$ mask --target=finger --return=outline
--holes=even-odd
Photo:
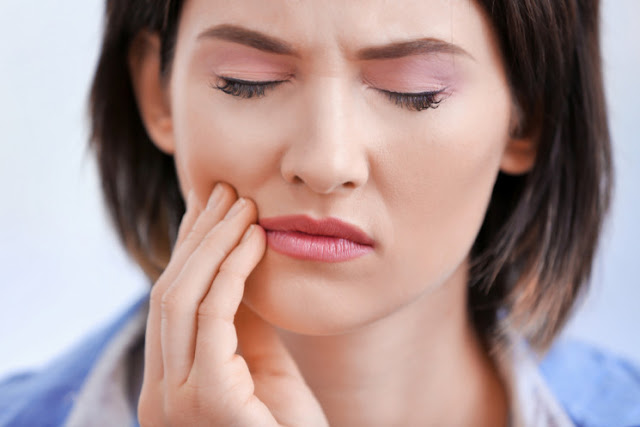
[[[254,395],[267,406],[275,418],[283,425],[311,425],[310,420],[315,417],[310,414],[316,414],[318,420],[324,420],[323,412],[321,407],[306,383],[296,363],[273,326],[264,320],[244,304],[241,304],[235,318],[235,322],[240,352],[246,363],[254,384]],[[321,422],[320,425],[328,425]]]
[[[232,384],[238,378],[228,378],[234,370],[225,370],[225,364],[236,364],[238,356],[235,354],[238,342],[234,324],[234,318],[242,298],[246,279],[264,255],[266,244],[266,236],[264,230],[257,225],[252,225],[245,235],[242,243],[225,260],[198,309],[198,325],[196,341],[196,349],[193,367],[189,380],[196,381],[199,377],[221,384]],[[248,370],[245,372],[250,383],[250,378]]]
[[[235,318],[235,323],[241,354],[245,359],[253,376],[266,375],[297,378],[304,382],[303,378],[294,360],[286,348],[273,326],[266,322],[248,307],[241,303]]]
[[[186,211],[180,224],[176,241],[173,250],[177,250],[181,245],[188,232],[192,229],[196,220],[199,216],[202,210],[202,209],[198,202],[193,189],[191,189],[188,194],[186,206]]]
[[[206,234],[219,222],[220,222],[237,198],[235,191],[229,184],[217,183],[208,200],[204,210],[196,208],[192,209],[199,211],[191,226],[186,226],[181,230],[180,243],[174,250],[171,261],[163,274],[163,288],[167,288],[175,279],[191,254],[200,243]]]
[[[257,216],[255,205],[245,199],[239,199],[229,211],[223,220],[209,232],[186,262],[182,271],[166,292],[163,298],[161,327],[163,358],[165,366],[165,377],[169,384],[180,386],[185,382],[193,363],[196,344],[198,309],[225,260],[238,244],[243,234],[251,222],[255,222]]]
[[[156,408],[162,407],[163,399],[163,393],[161,380],[163,376],[163,367],[161,347],[160,325],[158,311],[150,309],[147,320],[145,338],[145,360],[144,367],[143,384],[138,406],[138,413],[148,418],[150,422],[158,417]],[[177,239],[174,250],[179,247],[183,238],[187,231],[191,229],[196,219],[200,213],[201,209],[196,200],[193,190],[190,190],[186,202],[186,210],[180,223]],[[151,306],[157,305],[150,302]],[[156,300],[157,296],[152,298]]]
[[[206,209],[202,211],[196,199],[195,194],[191,194],[187,199],[187,209],[180,227],[178,240],[168,266],[153,287],[151,293],[145,340],[145,370],[144,376],[145,380],[155,381],[161,380],[164,375],[164,371],[162,359],[161,329],[162,309],[162,301],[165,293],[183,267],[186,260],[194,248],[209,229],[221,219],[235,199],[235,191],[229,186],[225,184],[218,184],[209,198]]]
[[[159,294],[157,286],[152,292],[150,304],[150,308],[147,320],[145,338],[145,350],[144,380],[159,379],[163,377],[163,369],[161,355],[161,348],[160,325],[158,311],[154,307],[158,305],[155,301],[159,299],[155,294]],[[187,230],[190,230],[199,214],[200,210],[197,204],[193,190],[190,190],[187,198],[186,209],[185,213],[182,219],[178,234],[178,238],[174,250],[180,245],[180,242]]]

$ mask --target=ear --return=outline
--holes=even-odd
[[[167,86],[160,75],[160,53],[161,47],[159,35],[143,31],[136,36],[129,49],[128,56],[128,61],[130,76],[140,115],[148,135],[155,145],[163,152],[172,155],[175,150],[171,112]]]
[[[503,173],[511,175],[520,175],[529,172],[535,164],[537,143],[529,138],[518,139],[514,139],[509,140],[504,150],[501,162],[500,169]]]
[[[529,172],[535,164],[540,133],[540,129],[539,120],[534,120],[532,125],[526,126],[523,130],[521,114],[518,108],[514,106],[510,136],[505,147],[501,161],[500,169],[503,173],[511,175],[521,175]]]

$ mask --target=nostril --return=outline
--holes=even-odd
[[[324,190],[324,191],[318,189],[314,190],[323,193],[329,193],[335,189],[336,188],[341,187],[346,188],[351,190],[356,188],[357,186],[355,182],[353,181],[348,181],[338,186],[335,186],[328,190]],[[297,175],[294,175],[292,179],[292,183],[295,184],[308,184],[304,179]]]

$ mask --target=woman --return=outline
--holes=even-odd
[[[106,199],[124,244],[153,281],[152,295],[50,372],[50,386],[25,395],[23,407],[49,408],[44,420],[73,425],[101,424],[122,425],[138,418],[141,425],[572,425],[632,425],[640,422],[638,371],[624,362],[577,345],[555,345],[539,369],[533,351],[545,352],[563,326],[587,279],[610,194],[610,154],[599,59],[597,2],[461,1],[344,2],[108,0],[107,25],[92,94],[93,145],[98,155]],[[34,424],[33,411],[16,411],[12,423]],[[28,379],[15,379],[13,389],[28,388]]]

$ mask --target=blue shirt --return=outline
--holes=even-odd
[[[144,340],[144,327],[148,310],[148,301],[146,297],[137,302],[111,324],[87,338],[70,351],[36,372],[15,375],[0,381],[0,426],[30,427],[51,426],[128,425],[137,426],[136,408],[142,369],[142,359]],[[523,342],[516,343],[511,354],[499,363],[508,384],[512,403],[512,424],[516,426],[555,426],[574,425],[588,427],[625,427],[640,426],[640,368],[622,359],[582,343],[571,341],[562,341],[555,344],[540,364]]]

